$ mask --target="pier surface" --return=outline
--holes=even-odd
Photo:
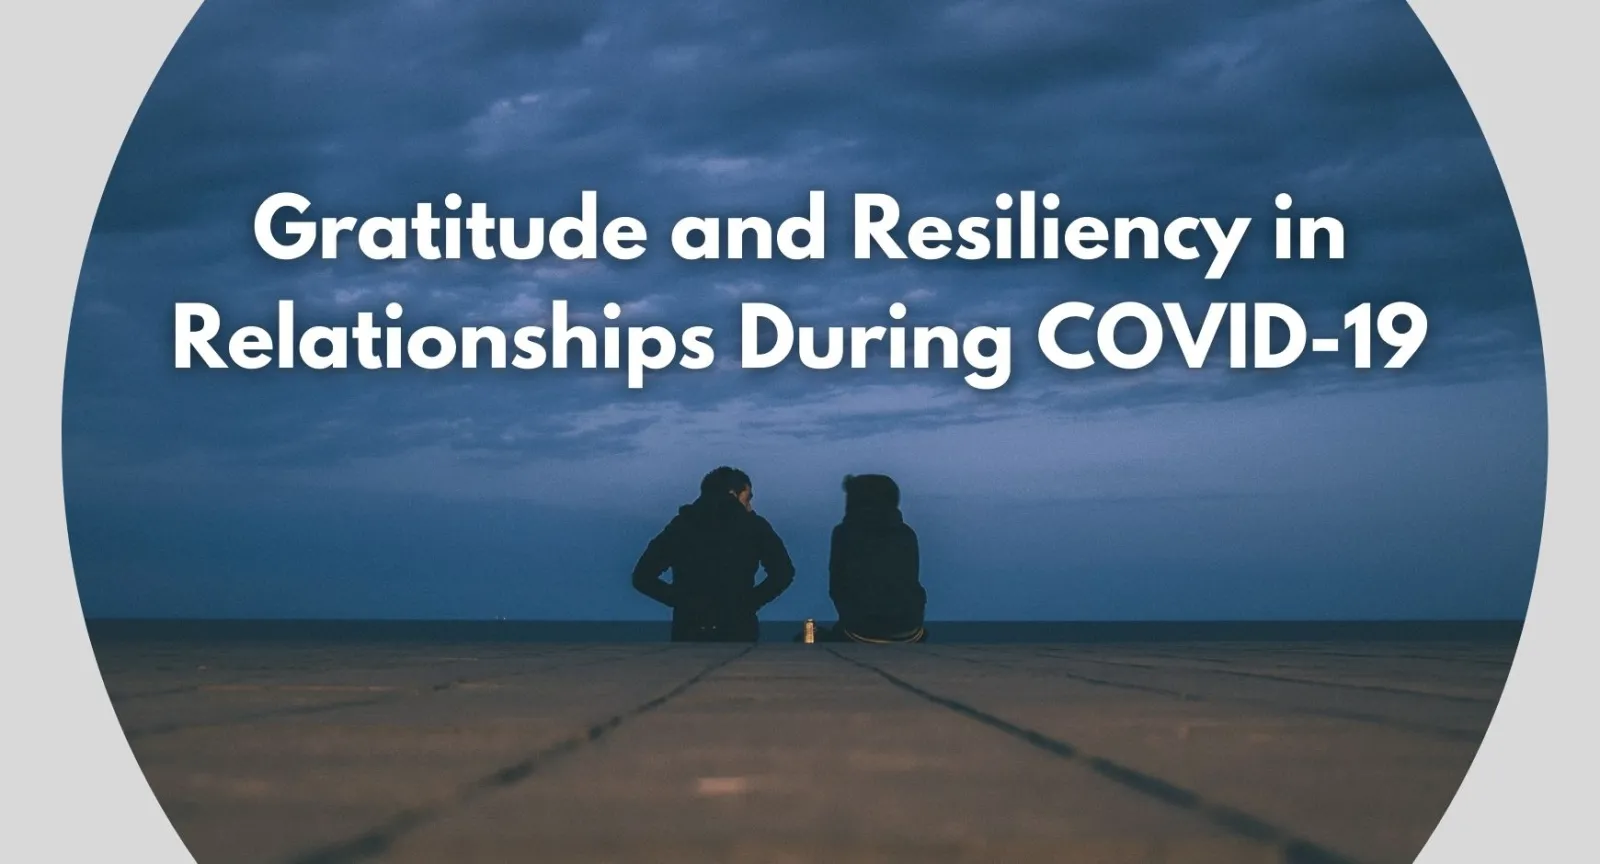
[[[302,864],[517,861],[778,864],[793,862],[1410,862],[1452,799],[1486,730],[1510,664],[1513,644],[1461,642],[1217,643],[864,646],[611,644],[219,643],[136,641],[96,645],[108,691],[150,786],[197,861]]]

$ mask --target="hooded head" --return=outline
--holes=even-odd
[[[730,501],[735,502],[741,509],[750,510],[753,490],[750,478],[744,471],[728,466],[721,466],[708,473],[701,481],[699,504],[709,505],[716,508]]]
[[[900,489],[892,478],[879,474],[846,475],[843,485],[846,496],[846,519],[878,520],[885,519],[896,522],[899,518]]]

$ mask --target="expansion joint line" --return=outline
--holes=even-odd
[[[756,647],[752,645],[706,666],[671,689],[651,699],[591,724],[584,729],[462,786],[451,796],[430,806],[404,810],[368,830],[348,839],[315,849],[291,858],[292,864],[353,864],[374,859],[388,852],[398,840],[419,828],[436,821],[449,811],[515,785],[563,758],[570,756],[603,739],[627,722],[664,706],[716,671],[743,657]]]
[[[1112,782],[1173,807],[1187,811],[1235,835],[1277,847],[1283,864],[1356,864],[1353,860],[1242,811],[1210,801],[1197,793],[1117,762],[1085,752],[1069,742],[1015,724],[960,701],[930,692],[879,667],[846,655],[830,647],[825,650],[842,660],[876,674],[895,687],[1003,733],[1064,760],[1079,763]]]

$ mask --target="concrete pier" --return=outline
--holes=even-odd
[[[1464,643],[1220,643],[865,646],[598,644],[213,644],[136,642],[98,647],[108,691],[153,790],[198,861],[303,864],[512,861],[785,864],[789,862],[1410,862],[1432,831],[1469,766],[1509,668],[1512,645]]]

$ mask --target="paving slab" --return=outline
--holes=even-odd
[[[98,648],[108,691],[152,789],[199,862],[350,864],[354,862],[847,862],[1405,862],[1413,859],[1459,785],[1490,719],[1511,658],[1502,645],[1339,643],[856,646],[605,644],[120,644]]]

